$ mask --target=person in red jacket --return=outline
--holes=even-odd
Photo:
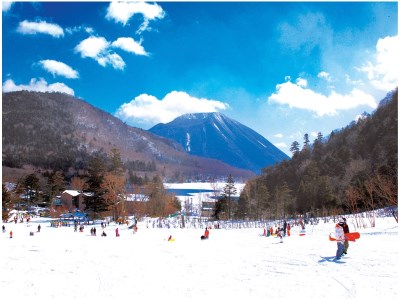
[[[209,231],[207,227],[206,228],[204,235],[201,236],[202,241],[204,239],[208,239],[209,237]]]

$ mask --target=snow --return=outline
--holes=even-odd
[[[332,261],[336,251],[336,243],[328,240],[329,233],[334,231],[334,221],[306,226],[306,236],[299,236],[300,228],[294,225],[291,235],[284,238],[282,244],[277,237],[262,237],[263,228],[211,229],[209,239],[201,242],[200,237],[204,233],[204,228],[147,228],[147,223],[139,221],[137,234],[125,225],[110,224],[105,230],[107,237],[101,237],[101,224],[96,222],[97,236],[90,236],[91,225],[85,227],[84,232],[75,232],[73,227],[50,227],[50,219],[34,218],[28,223],[5,223],[6,232],[1,234],[1,273],[0,278],[2,299],[104,299],[121,299],[117,297],[140,299],[155,299],[159,297],[166,299],[365,299],[393,299],[399,296],[399,272],[398,225],[392,217],[376,218],[376,226],[358,229],[362,236],[355,242],[350,242],[348,254],[338,261]],[[348,216],[348,223],[351,231],[355,231],[354,220]],[[119,228],[120,237],[115,236],[115,228]],[[166,241],[171,234],[175,242]],[[41,223],[41,232],[37,232],[37,225]],[[9,238],[9,231],[13,230],[13,239]]]

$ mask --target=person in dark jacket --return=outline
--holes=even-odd
[[[347,237],[346,236],[347,233],[349,233],[349,228],[346,222],[346,218],[343,217],[341,222],[339,222],[339,224],[343,229],[343,233],[344,231],[345,237],[344,246],[343,255],[347,254],[347,250],[349,246],[349,242]]]
[[[286,233],[287,223],[285,219],[283,226],[283,236],[286,236]]]

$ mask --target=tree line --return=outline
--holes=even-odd
[[[143,169],[154,169],[154,163],[142,164],[138,161],[126,163],[128,167],[123,163],[118,149],[112,149],[110,154],[106,158],[101,155],[94,156],[89,160],[87,169],[80,174],[76,174],[67,180],[62,170],[31,173],[18,179],[13,190],[9,192],[3,182],[3,220],[7,218],[9,211],[14,207],[18,209],[29,209],[30,206],[37,205],[44,207],[49,207],[57,196],[67,188],[85,193],[84,201],[85,209],[93,219],[106,215],[112,215],[115,220],[126,217],[130,212],[129,210],[137,210],[139,214],[159,217],[166,216],[180,210],[180,204],[174,196],[167,193],[164,187],[162,178],[157,174],[152,178],[145,177],[133,192],[140,193],[147,199],[140,204],[135,204],[133,208],[128,206],[126,199],[127,192],[126,187],[130,186],[128,173],[138,165]]]
[[[287,218],[300,215],[317,217],[347,213],[357,213],[363,211],[370,211],[384,207],[390,207],[393,215],[397,221],[398,151],[398,89],[391,94],[388,100],[380,104],[376,111],[371,115],[365,114],[360,118],[339,131],[334,131],[326,138],[320,132],[312,143],[308,134],[304,135],[302,147],[298,141],[293,142],[290,149],[293,154],[292,159],[264,169],[262,174],[248,181],[238,201],[234,216],[239,219],[250,219],[254,220]]]

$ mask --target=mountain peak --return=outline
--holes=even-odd
[[[248,127],[218,112],[212,112],[208,113],[195,113],[183,115],[166,124],[159,124],[148,130],[151,132],[177,142],[188,152],[194,155],[210,158],[218,159],[235,167],[250,170],[256,173],[260,173],[262,168],[275,164],[289,157],[259,134]]]

